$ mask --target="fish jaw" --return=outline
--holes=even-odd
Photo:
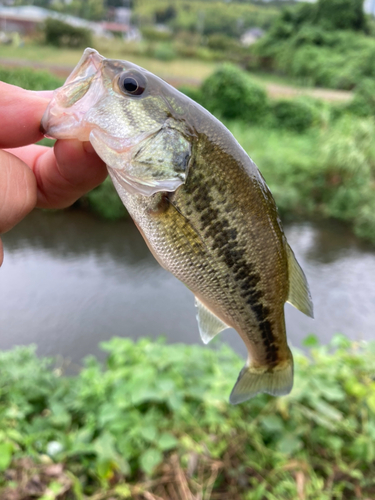
[[[59,139],[70,139],[75,138],[81,141],[89,141],[90,127],[85,121],[85,116],[89,111],[103,96],[105,92],[101,76],[102,66],[104,58],[94,49],[86,48],[81,59],[63,86],[54,92],[53,97],[46,110],[42,119],[41,127],[47,136]]]
[[[108,168],[129,193],[149,196],[162,191],[173,192],[185,182],[187,167],[191,155],[190,134],[180,120],[174,121],[169,118],[174,109],[178,115],[179,107],[164,97],[158,78],[128,61],[111,60],[104,58],[93,49],[86,49],[81,59],[61,89],[56,90],[42,120],[42,126],[47,136],[58,139],[77,139],[83,141],[90,141],[99,157],[105,162]],[[124,94],[119,85],[120,76],[130,72],[146,84],[141,96],[131,96]]]

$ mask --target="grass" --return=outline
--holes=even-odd
[[[217,63],[185,59],[178,59],[170,61],[161,61],[140,55],[131,54],[127,52],[126,44],[117,40],[100,40],[94,44],[94,48],[107,57],[112,58],[128,59],[136,64],[145,68],[161,77],[170,77],[196,79],[198,83],[212,73],[217,66]],[[27,43],[21,47],[6,46],[0,45],[0,59],[5,59],[24,60],[28,62],[35,62],[53,66],[67,66],[73,68],[79,60],[82,54],[82,49],[60,49],[55,47],[31,43]]]

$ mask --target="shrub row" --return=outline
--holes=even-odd
[[[51,18],[47,18],[43,28],[45,39],[45,43],[59,47],[76,48],[85,48],[93,45],[92,34],[90,30],[86,28],[73,26],[58,19]]]
[[[213,113],[224,119],[239,119],[251,125],[258,124],[279,128],[283,128],[301,133],[319,121],[319,113],[320,104],[311,98],[286,99],[273,101],[269,100],[263,87],[253,81],[246,72],[231,64],[224,64],[204,81],[200,89],[190,89],[184,86],[180,89]]]

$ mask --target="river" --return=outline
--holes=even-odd
[[[0,273],[0,349],[8,349],[16,345],[37,344],[39,355],[61,355],[73,364],[78,363],[87,353],[102,356],[98,347],[99,342],[117,336],[136,338],[147,336],[154,338],[163,335],[170,342],[200,343],[193,295],[185,286],[159,266],[151,255],[139,233],[130,220],[111,223],[100,220],[90,214],[74,210],[55,213],[36,211],[3,237],[5,257]],[[305,336],[313,332],[324,344],[339,331],[353,339],[375,339],[374,327],[375,323],[375,251],[373,247],[357,240],[345,226],[333,222],[316,224],[308,222],[287,225],[285,229],[290,243],[308,278],[315,306],[315,320],[308,318],[287,303],[285,307],[289,344],[300,347]],[[221,338],[241,354],[245,354],[241,339],[232,329],[221,333]]]

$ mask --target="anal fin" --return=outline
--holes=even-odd
[[[195,304],[198,310],[197,317],[198,325],[200,333],[201,338],[204,344],[206,344],[214,337],[229,326],[227,325],[215,315],[195,296]]]
[[[303,313],[313,318],[313,305],[307,281],[304,273],[296,259],[292,250],[288,243],[286,247],[287,253],[289,280],[289,293],[287,301]]]

